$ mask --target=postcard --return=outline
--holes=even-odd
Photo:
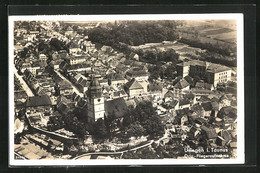
[[[9,162],[10,166],[95,165],[196,165],[219,164],[243,164],[245,159],[244,142],[244,73],[243,32],[243,14],[219,14],[179,14],[111,15],[51,15],[9,16]]]

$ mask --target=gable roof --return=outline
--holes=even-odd
[[[73,31],[73,30],[71,26],[68,26],[67,31]]]
[[[135,80],[135,78],[132,79],[132,80],[126,83],[125,87],[128,89],[143,89],[143,88],[140,83]]]
[[[45,106],[49,106],[51,105],[51,101],[49,96],[47,95],[40,95],[42,96],[37,96],[29,97],[26,103],[26,107],[30,107]]]
[[[180,79],[179,82],[177,82],[174,86],[174,88],[182,89],[185,88],[190,85],[185,79]]]
[[[190,101],[187,99],[183,99],[179,101],[179,104],[180,106],[190,104]]]

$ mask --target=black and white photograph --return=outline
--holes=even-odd
[[[169,165],[182,164],[217,164],[244,163],[244,99],[243,14],[223,14],[218,14],[118,15],[87,15],[9,16],[9,141],[10,165],[136,165],[165,164]]]

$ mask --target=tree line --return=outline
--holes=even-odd
[[[175,30],[180,23],[173,21],[149,21],[151,22],[145,21],[125,21],[118,24],[117,22],[113,23],[108,23],[106,26],[102,25],[98,27],[91,29],[87,33],[90,41],[95,42],[114,47],[120,47],[119,42],[124,43],[128,45],[134,46],[141,45],[147,43],[153,43],[165,41],[165,40],[172,41],[176,40],[178,38],[178,34]]]

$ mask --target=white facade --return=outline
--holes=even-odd
[[[88,101],[88,119],[89,119],[88,121],[89,123],[93,123],[99,119],[100,118],[104,119],[105,110],[104,109],[104,98],[102,97],[98,98],[92,98],[89,100]]]

